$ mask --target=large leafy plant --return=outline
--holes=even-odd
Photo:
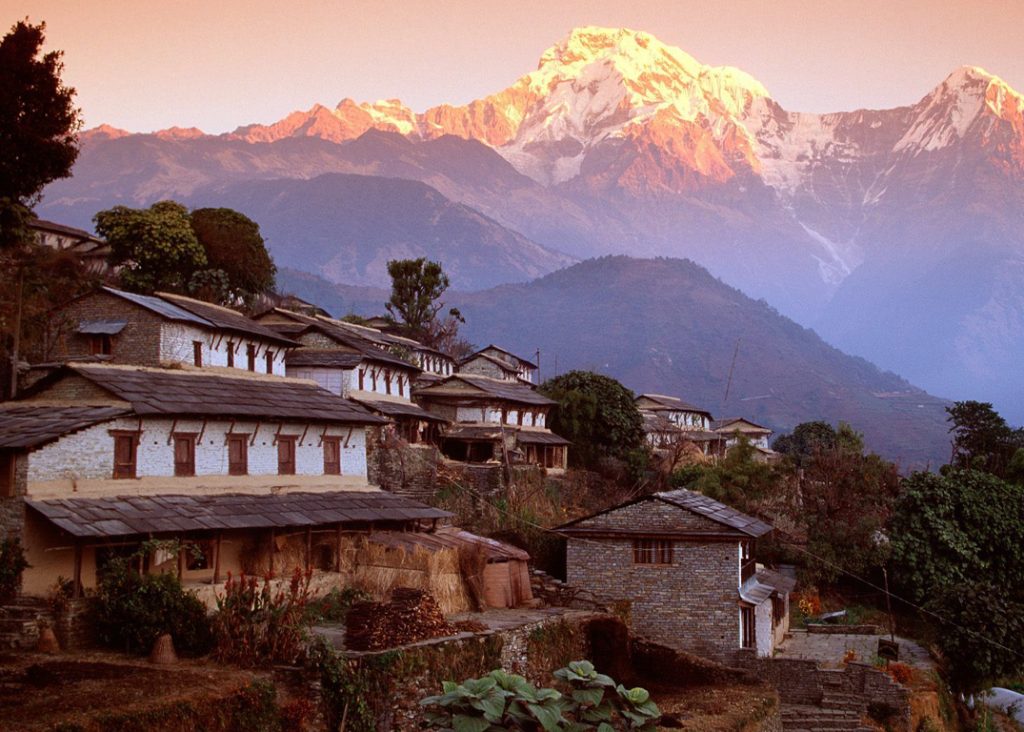
[[[453,732],[497,732],[510,730],[525,732],[613,732],[623,730],[653,731],[661,713],[647,691],[641,688],[627,689],[606,675],[598,673],[590,661],[577,661],[555,672],[554,677],[563,683],[565,694],[553,688],[536,688],[523,677],[498,669],[479,679],[469,679],[461,683],[444,681],[442,694],[425,698],[420,703],[428,708],[427,721],[431,728]]]

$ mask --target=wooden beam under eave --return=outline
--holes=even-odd
[[[81,541],[76,539],[74,543],[73,576],[73,585],[74,583],[73,596],[76,599],[81,598],[82,594],[82,584],[81,580],[82,564],[82,554],[83,554]]]

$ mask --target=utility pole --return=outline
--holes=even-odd
[[[23,285],[24,275],[23,270],[19,267],[17,287],[17,301],[16,314],[14,324],[11,363],[10,399],[16,397],[18,381],[18,370],[23,298]]]
[[[722,405],[724,407],[728,398],[731,385],[731,382],[741,339],[737,338],[735,347],[728,375],[726,387]]]
[[[536,358],[537,372],[537,384],[542,383],[540,365],[541,367],[541,350],[538,348],[535,353]]]

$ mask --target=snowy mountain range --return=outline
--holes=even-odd
[[[444,105],[416,113],[396,99],[364,104],[345,99],[333,109],[317,105],[269,125],[248,125],[217,137],[179,128],[142,136],[102,127],[86,133],[75,177],[49,187],[41,212],[79,225],[110,203],[142,203],[171,196],[208,204],[244,180],[306,178],[337,172],[416,179],[529,240],[526,271],[543,272],[565,260],[609,253],[690,257],[732,285],[817,328],[829,340],[946,396],[1014,400],[1006,412],[1024,421],[1024,377],[1006,372],[1024,348],[1024,98],[996,76],[974,67],[959,68],[915,104],[888,110],[809,114],[784,110],[755,78],[732,67],[710,67],[646,33],[629,29],[579,28],[542,54],[537,67],[506,89],[463,106]],[[301,247],[301,230],[292,241],[273,241],[276,257]],[[319,261],[309,261],[306,268],[330,276]]]

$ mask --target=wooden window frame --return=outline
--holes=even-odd
[[[740,647],[743,649],[756,649],[756,616],[754,607],[740,606]]]
[[[12,450],[2,450],[0,453],[0,498],[9,498],[14,497],[17,493],[17,453]]]
[[[267,374],[273,374],[274,351],[268,349],[265,353],[265,369]]]
[[[239,476],[248,475],[248,449],[250,436],[248,434],[232,433],[227,435],[228,461],[228,474],[232,476]],[[231,443],[236,441],[241,444],[242,450],[242,460],[233,463],[231,460]]]
[[[193,344],[193,360],[194,366],[201,368],[203,365],[202,342],[197,340],[192,342]]]
[[[113,345],[112,336],[108,334],[91,334],[89,337],[89,349],[91,355],[109,356],[112,355]]]
[[[114,447],[112,479],[135,479],[137,476],[138,450],[140,442],[141,432],[129,430],[112,430],[108,433],[114,438]],[[118,447],[123,439],[129,439],[131,443],[131,458],[129,462],[122,463],[118,461]]]
[[[249,343],[246,348],[247,360],[247,370],[254,373],[256,369],[256,344]]]
[[[669,566],[673,564],[674,554],[674,544],[673,540],[655,539],[633,539],[633,564],[659,566]]]
[[[295,475],[297,470],[297,442],[298,436],[294,435],[278,435],[276,439],[278,450],[278,475]],[[291,450],[291,462],[282,462],[282,446],[285,444],[290,444]]]
[[[227,351],[226,354],[226,363],[227,367],[234,367],[234,355],[235,345],[234,341],[228,340],[226,344]]]
[[[174,473],[175,477],[194,477],[196,474],[196,457],[197,439],[198,435],[195,433],[172,433],[172,441],[174,452]],[[178,448],[179,442],[189,444],[189,461],[183,463],[178,461]]]
[[[324,475],[343,475],[342,467],[341,438],[336,436],[326,436],[322,438],[323,448],[324,470]],[[328,445],[332,445],[337,459],[336,462],[328,462]]]

